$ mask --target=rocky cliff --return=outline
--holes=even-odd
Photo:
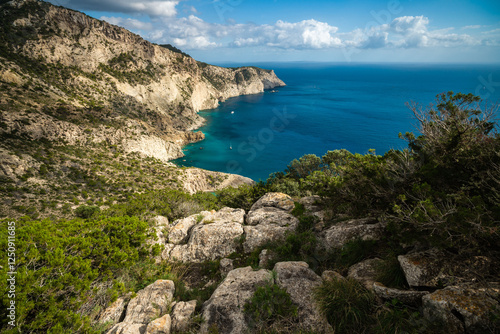
[[[107,141],[113,144],[123,145],[126,152],[139,152],[165,161],[182,156],[181,146],[186,143],[202,139],[204,135],[188,132],[202,125],[202,120],[196,113],[201,109],[214,108],[221,101],[237,95],[258,93],[266,89],[285,84],[272,71],[249,67],[231,69],[213,66],[199,62],[183,53],[151,43],[124,29],[90,17],[82,13],[35,0],[15,0],[3,4],[0,8],[1,33],[0,42],[0,77],[2,88],[0,108],[3,134],[22,133],[34,139],[64,140],[71,144],[89,139],[95,142]],[[93,134],[89,136],[83,123],[93,126]],[[18,126],[27,117],[33,126]],[[22,101],[11,98],[16,96],[23,96]]]
[[[253,94],[284,84],[272,71],[254,67],[224,68],[199,62],[170,45],[155,45],[124,29],[90,17],[82,13],[36,0],[0,1],[0,193],[6,194],[0,215],[16,216],[15,207],[24,214],[47,206],[28,204],[44,194],[48,201],[54,199],[45,194],[67,192],[63,199],[55,200],[54,208],[73,207],[80,201],[89,201],[86,195],[100,188],[113,197],[112,193],[122,194],[123,190],[138,192],[166,187],[172,187],[190,192],[215,190],[225,186],[252,183],[248,178],[191,169],[176,169],[167,161],[183,156],[182,145],[204,139],[203,133],[193,131],[204,123],[197,113],[200,109],[213,108],[228,98],[243,94]]]

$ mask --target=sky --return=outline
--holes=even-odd
[[[118,25],[138,34],[148,41],[160,44],[171,44],[201,61],[215,63],[234,62],[238,63],[249,62],[308,61],[329,62],[375,62],[472,63],[500,63],[500,0],[475,1],[455,0],[344,0],[340,1],[312,0],[48,0],[52,3],[81,11],[93,17]]]

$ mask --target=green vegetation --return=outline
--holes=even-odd
[[[134,289],[139,280],[145,273],[140,271],[133,273],[139,266],[144,266],[151,262],[149,257],[150,251],[144,244],[149,232],[148,224],[136,218],[122,217],[91,221],[77,220],[56,222],[47,220],[41,221],[21,220],[16,223],[16,262],[18,275],[16,275],[17,325],[16,329],[6,332],[46,332],[51,333],[64,332],[92,332],[91,318],[100,308],[105,307],[112,297],[129,289]],[[10,301],[4,293],[2,299],[2,328],[6,326],[6,306]],[[7,228],[1,228],[1,247],[7,250]],[[1,268],[2,286],[5,292],[8,267]],[[2,263],[7,263],[7,252],[2,252]],[[1,225],[7,225],[5,220]]]
[[[330,151],[321,157],[310,154],[292,161],[284,171],[272,174],[266,182],[208,193],[188,194],[182,191],[182,172],[159,161],[128,153],[121,146],[98,137],[120,129],[131,133],[160,135],[185,128],[187,106],[180,102],[161,114],[117,90],[116,80],[133,85],[152,83],[165,68],[130,52],[122,52],[90,73],[80,68],[28,57],[29,52],[19,52],[30,40],[45,39],[60,33],[57,22],[49,22],[45,25],[13,25],[14,20],[28,16],[44,18],[49,5],[43,2],[27,2],[22,6],[0,12],[0,68],[11,71],[16,82],[0,82],[0,148],[7,158],[26,163],[19,175],[0,178],[0,218],[8,218],[1,222],[0,248],[7,249],[7,221],[16,221],[17,328],[5,333],[103,333],[106,329],[95,325],[96,316],[112,301],[128,292],[134,293],[160,278],[172,279],[176,286],[175,300],[197,300],[197,312],[222,280],[218,261],[192,265],[162,262],[157,264],[152,258],[161,252],[161,247],[148,245],[145,240],[153,237],[151,222],[155,215],[167,216],[170,221],[207,210],[216,210],[226,206],[248,210],[255,201],[268,192],[283,192],[297,198],[317,194],[326,210],[325,227],[354,218],[368,218],[388,224],[388,233],[379,241],[352,240],[339,249],[323,252],[317,248],[317,219],[298,203],[292,213],[299,221],[297,229],[286,235],[284,240],[270,242],[249,254],[237,253],[232,255],[235,265],[258,267],[260,250],[267,249],[272,256],[266,267],[270,269],[279,261],[305,261],[318,273],[333,268],[344,275],[351,265],[367,259],[381,258],[376,279],[389,287],[403,288],[408,286],[396,257],[415,245],[424,248],[437,247],[461,258],[480,255],[492,259],[500,259],[500,135],[494,121],[494,112],[473,95],[447,93],[438,95],[435,106],[422,109],[416,105],[409,105],[419,124],[417,134],[400,134],[408,143],[408,149],[378,155],[373,151],[363,155],[341,150]],[[370,292],[352,279],[327,281],[317,290],[316,299],[331,325],[340,333],[397,333],[438,332],[420,318],[418,310],[394,300],[381,306]],[[297,309],[286,292],[273,283],[259,288],[244,308],[248,322],[256,332],[284,332],[297,322]],[[11,124],[28,127],[46,118],[64,122],[81,130],[85,138],[70,145],[64,141],[34,140]],[[216,88],[223,88],[227,83],[200,61],[194,69],[188,55],[170,45],[161,45],[177,53],[171,64],[172,68],[196,72]],[[238,84],[251,79],[253,73],[267,70],[242,68],[234,76]],[[6,328],[8,297],[4,294],[1,299],[0,312],[2,328]],[[192,94],[194,82],[188,80],[178,89],[186,98]],[[496,262],[480,281],[494,281],[498,275]],[[5,291],[8,267],[0,267],[0,285]],[[75,48],[85,49],[77,33],[72,42]],[[215,177],[208,181],[217,186],[223,180]],[[0,259],[5,264],[7,254],[2,252]]]
[[[337,333],[363,333],[370,324],[370,317],[374,310],[374,303],[375,297],[373,293],[365,289],[360,283],[355,280],[349,278],[344,280],[332,280],[324,282],[316,291],[316,299],[322,311],[326,316],[328,321]]]
[[[291,163],[285,171],[273,174],[262,187],[274,190],[285,188],[294,189],[294,195],[320,194],[334,217],[381,217],[391,223],[390,228],[396,237],[408,242],[417,241],[444,248],[457,248],[465,252],[469,249],[479,247],[484,250],[498,250],[498,223],[500,215],[500,183],[497,176],[500,162],[500,138],[493,122],[493,110],[485,108],[476,96],[450,93],[438,95],[436,106],[420,112],[418,106],[411,106],[420,124],[418,137],[410,133],[401,136],[409,142],[409,148],[402,151],[391,150],[382,156],[371,153],[364,155],[350,153],[344,150],[331,151],[320,158],[313,155],[307,155]]]
[[[297,322],[298,311],[287,292],[276,284],[268,283],[268,284],[258,287],[252,297],[244,306],[245,319],[254,333],[287,333],[292,325]]]

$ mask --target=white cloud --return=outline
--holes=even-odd
[[[176,7],[180,0],[144,0],[140,1],[134,0],[122,0],[118,1],[114,0],[65,0],[65,7],[83,9],[96,11],[117,12],[131,14],[143,14],[152,17],[175,17],[177,13]],[[51,0],[52,3],[58,4],[56,0]]]
[[[481,25],[467,25],[469,26],[465,26],[461,29],[478,29],[482,27]]]
[[[357,29],[346,32],[339,32],[339,28],[328,23],[312,19],[295,22],[288,22],[280,20],[273,24],[261,24],[228,22],[224,24],[207,22],[195,15],[190,15],[186,17],[170,17],[168,13],[173,13],[178,1],[144,1],[133,4],[144,11],[148,10],[146,4],[160,3],[164,5],[156,8],[151,23],[145,23],[138,20],[113,17],[102,17],[109,22],[133,30],[148,31],[146,38],[157,43],[170,43],[187,50],[202,49],[221,47],[243,48],[248,47],[264,47],[278,49],[310,50],[340,48],[375,49],[388,48],[392,49],[399,48],[452,47],[478,45],[491,45],[497,43],[492,38],[482,39],[466,34],[460,34],[452,33],[453,27],[433,30],[429,29],[429,18],[422,16],[409,16],[397,17],[390,23],[371,26],[367,29]]]
[[[403,17],[399,17],[393,20],[390,25],[390,28],[393,32],[404,35],[420,34],[424,34],[427,30],[427,25],[429,22],[428,18],[421,16],[405,16]]]
[[[120,26],[129,30],[149,30],[153,29],[153,25],[150,23],[141,21],[136,19],[117,17],[109,17],[103,16],[99,18],[112,24]]]

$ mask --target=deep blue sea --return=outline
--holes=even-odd
[[[428,107],[438,93],[449,91],[475,94],[494,103],[500,102],[500,65],[407,65],[326,64],[312,63],[268,63],[255,65],[263,68],[274,69],[276,73],[288,86],[259,94],[230,98],[215,109],[201,111],[200,115],[206,119],[206,125],[199,129],[206,134],[206,139],[183,148],[186,156],[175,161],[178,165],[199,167],[210,170],[240,174],[258,181],[267,179],[270,173],[284,170],[290,161],[310,153],[321,156],[329,150],[346,149],[354,153],[365,153],[370,149],[375,149],[377,154],[382,154],[391,149],[403,149],[407,143],[397,137],[399,132],[414,131],[416,123],[411,112],[404,103],[414,101]]]

